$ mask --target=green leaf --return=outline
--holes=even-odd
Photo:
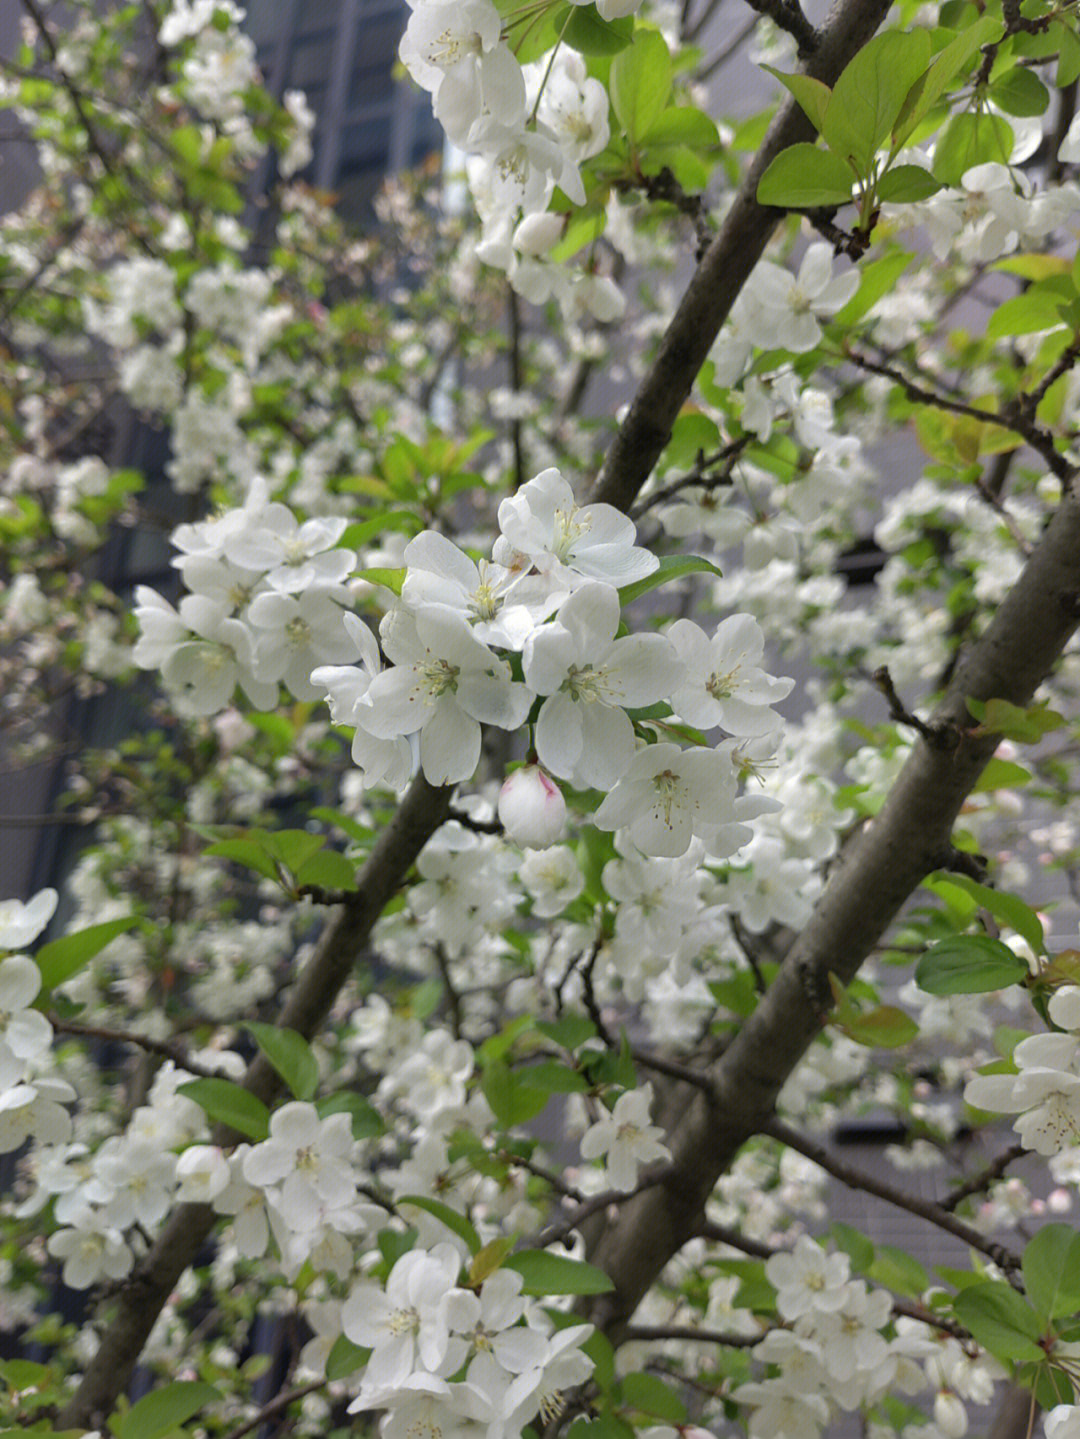
[[[1044,1321],[1070,1317],[1080,1311],[1080,1235],[1070,1225],[1050,1224],[1041,1229],[1026,1246],[1022,1258],[1022,1271],[1028,1299]]]
[[[219,1392],[211,1385],[197,1381],[177,1381],[151,1393],[138,1400],[125,1414],[111,1416],[110,1423],[118,1439],[160,1439],[191,1418],[208,1404],[220,1398]]]
[[[499,1125],[506,1129],[525,1123],[539,1115],[546,1106],[550,1096],[548,1090],[533,1085],[517,1071],[499,1061],[487,1065],[481,1074],[480,1087]]]
[[[264,1140],[269,1132],[270,1111],[263,1102],[234,1082],[216,1077],[196,1078],[178,1087],[177,1092],[199,1105],[211,1119],[228,1125],[235,1131],[256,1142]]]
[[[921,201],[936,193],[942,188],[942,183],[929,171],[920,165],[906,164],[894,167],[886,172],[879,181],[877,190],[879,201],[895,203],[912,203]]]
[[[568,1050],[573,1050],[596,1035],[596,1029],[592,1021],[583,1015],[566,1014],[561,1019],[553,1021],[539,1021],[536,1026],[537,1031],[555,1043]]]
[[[1043,115],[1049,106],[1050,96],[1047,88],[1029,66],[1016,65],[991,83],[986,97],[1005,113],[1020,117],[1035,117]]]
[[[1050,331],[1061,328],[1064,322],[1059,309],[1061,296],[1031,287],[1025,293],[1008,298],[996,306],[987,323],[986,336],[991,339]]]
[[[310,886],[325,889],[355,891],[357,887],[356,867],[345,855],[335,850],[322,850],[303,863],[293,874],[297,887]]]
[[[319,1077],[318,1066],[309,1044],[302,1036],[293,1030],[264,1023],[248,1022],[244,1027],[251,1033],[259,1048],[296,1098],[305,1101],[311,1100],[315,1094]]]
[[[877,1249],[873,1262],[866,1271],[868,1277],[879,1285],[916,1298],[922,1296],[931,1284],[930,1276],[920,1261],[905,1250],[889,1245],[880,1245]]]
[[[801,143],[786,148],[768,166],[758,186],[757,199],[760,204],[796,209],[839,206],[851,202],[855,177],[850,167],[837,155],[811,144]]]
[[[984,768],[971,793],[980,793],[1002,789],[1008,789],[1022,787],[1031,781],[1032,775],[1028,769],[1012,761],[1002,759],[994,755]]]
[[[785,74],[768,65],[761,67],[776,78],[791,94],[819,133],[822,131],[825,113],[832,91],[826,84],[809,76],[798,73]]]
[[[683,1425],[687,1419],[686,1407],[682,1400],[666,1382],[651,1374],[639,1372],[628,1374],[623,1380],[620,1387],[623,1403],[644,1414],[649,1415],[673,1425]]]
[[[386,568],[374,567],[365,569],[359,572],[359,578],[369,583],[390,589],[394,594],[400,596],[406,572],[406,567],[394,568]]]
[[[954,1315],[984,1348],[1006,1363],[1045,1360],[1046,1354],[1037,1341],[1042,1337],[1044,1327],[1038,1315],[1009,1284],[998,1281],[984,1281],[967,1287],[958,1294],[953,1302]]]
[[[259,831],[258,835],[266,851],[295,875],[300,868],[326,845],[326,836],[301,829],[291,829],[271,832]]]
[[[823,116],[822,133],[831,150],[842,160],[852,162],[861,176],[869,176],[877,150],[889,136],[900,115],[910,89],[927,70],[930,62],[930,37],[923,28],[910,31],[887,31],[871,38],[854,57],[838,78]]]
[[[1045,937],[1042,924],[1036,912],[1019,897],[981,884],[965,875],[948,872],[937,872],[932,878],[942,884],[951,885],[964,891],[981,907],[1021,936],[1038,956],[1045,953]]]
[[[622,605],[626,605],[646,593],[664,584],[681,578],[689,574],[701,572],[721,576],[722,572],[715,564],[699,556],[680,555],[661,557],[658,568],[648,576],[619,588],[619,596]]]
[[[353,1138],[359,1140],[382,1136],[386,1131],[386,1125],[379,1113],[364,1096],[350,1090],[343,1090],[317,1100],[316,1108],[320,1118],[325,1118],[332,1114],[344,1112],[350,1115]]]
[[[395,1202],[399,1205],[411,1205],[431,1215],[465,1242],[471,1254],[476,1256],[481,1248],[481,1240],[475,1228],[468,1219],[441,1201],[423,1196],[403,1196]]]
[[[995,698],[982,702],[969,698],[965,701],[968,709],[979,722],[979,732],[984,733],[999,733],[1004,737],[1020,743],[1035,743],[1047,733],[1065,724],[1062,714],[1047,708],[1045,704],[1038,704],[1025,708],[1013,704],[1003,699]]]
[[[985,935],[960,935],[939,942],[920,958],[915,971],[916,982],[923,991],[939,996],[991,992],[1022,982],[1028,975],[1028,965],[1001,941]]]
[[[1080,77],[1080,39],[1068,24],[1062,24],[1056,31],[1059,38],[1059,55],[1055,83],[1058,88],[1064,88],[1070,85]]]
[[[964,173],[975,166],[988,162],[1008,163],[1014,143],[1012,128],[1003,117],[989,112],[963,112],[952,117],[935,146],[933,172],[946,185],[959,185]]]
[[[894,149],[899,149],[922,121],[936,105],[952,82],[984,46],[1001,38],[1004,26],[1000,18],[984,15],[962,31],[938,53],[925,75],[915,82],[909,91],[895,125],[892,140]]]
[[[612,104],[617,118],[632,146],[639,144],[664,110],[671,90],[672,76],[671,57],[664,39],[657,30],[642,28],[635,31],[632,43],[618,54],[612,63],[609,86]]]
[[[914,258],[913,252],[896,251],[878,259],[860,264],[859,269],[861,276],[859,290],[833,318],[839,327],[849,327],[868,313],[878,301],[893,290],[899,278]]]
[[[41,998],[72,976],[114,939],[140,923],[139,918],[133,915],[108,921],[64,935],[42,946],[33,957],[42,975]]]
[[[875,1246],[866,1236],[851,1226],[835,1220],[829,1227],[829,1234],[837,1247],[849,1256],[856,1271],[866,1274],[873,1263],[875,1255]]]
[[[500,1268],[513,1247],[514,1241],[510,1236],[500,1236],[483,1245],[475,1254],[469,1267],[468,1280],[470,1286],[477,1287],[492,1273]]]
[[[631,44],[634,36],[634,21],[632,16],[621,17],[612,21],[605,21],[597,11],[595,5],[575,5],[562,33],[563,41],[571,48],[584,55],[600,56],[617,54]]]
[[[550,1060],[529,1066],[522,1072],[530,1084],[553,1093],[587,1092],[589,1084],[581,1073],[567,1065],[555,1060]]]
[[[589,1295],[609,1292],[614,1289],[613,1283],[603,1271],[586,1263],[539,1250],[525,1250],[509,1256],[502,1267],[514,1270],[522,1275],[524,1280],[522,1292],[532,1296],[555,1295]]]
[[[222,857],[249,869],[279,884],[283,881],[276,863],[259,840],[245,837],[238,837],[219,841],[206,849],[204,853],[209,856]]]
[[[834,1026],[854,1041],[867,1047],[898,1048],[911,1042],[918,1034],[918,1025],[914,1019],[896,1006],[880,1005],[870,1010],[846,1017]]]
[[[684,145],[704,149],[719,146],[719,133],[715,123],[707,114],[692,106],[671,106],[663,111],[642,138],[642,145],[648,147],[674,145]]]
[[[332,1346],[326,1362],[326,1376],[328,1380],[334,1381],[347,1378],[364,1365],[370,1357],[371,1349],[357,1346],[342,1333]]]

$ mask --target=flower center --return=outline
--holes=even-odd
[[[653,783],[658,795],[658,806],[663,812],[665,824],[671,829],[671,812],[673,805],[679,804],[681,785],[679,776],[670,770],[664,770],[655,776]]]
[[[440,659],[428,662],[420,667],[420,677],[423,685],[431,698],[437,698],[447,692],[456,693],[458,676],[460,672],[458,667],[445,660]]]
[[[715,699],[719,701],[731,697],[735,690],[735,682],[738,671],[737,669],[723,674],[716,672],[711,673],[706,680],[705,687],[708,693]]]
[[[587,702],[599,701],[608,702],[609,697],[615,692],[615,688],[607,671],[589,666],[580,667],[571,665],[561,688],[575,701],[581,700]]]
[[[576,504],[567,509],[557,509],[554,518],[554,533],[555,537],[554,554],[563,563],[567,562],[578,539],[591,528],[591,514],[583,513]]]

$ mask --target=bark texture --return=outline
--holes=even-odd
[[[821,1028],[831,1004],[830,972],[848,985],[903,904],[928,873],[950,862],[950,833],[962,805],[997,746],[999,736],[979,734],[964,701],[998,698],[1026,706],[1053,667],[1080,622],[1080,503],[1074,482],[1066,491],[1046,533],[983,635],[969,648],[932,720],[942,738],[937,745],[920,738],[880,812],[844,850],[806,927],[794,941],[773,984],[712,1070],[713,1095],[696,1092],[669,1141],[675,1163],[668,1181],[643,1192],[620,1212],[619,1220],[594,1237],[589,1258],[609,1274],[616,1288],[597,1302],[591,1315],[615,1342],[639,1301],[667,1262],[700,1227],[708,1194],[745,1141],[769,1122],[779,1090]]]

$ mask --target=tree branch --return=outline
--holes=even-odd
[[[758,204],[756,188],[767,167],[779,153],[795,143],[811,142],[817,133],[797,103],[789,98],[781,107],[716,236],[703,257],[662,340],[655,360],[643,379],[605,459],[590,497],[628,511],[670,438],[675,421],[730,309],[784,215],[782,211]],[[889,0],[836,0],[805,73],[830,85],[881,24],[889,8]]]
[[[991,1259],[1009,1276],[1020,1272],[1020,1259],[1001,1244],[991,1240],[938,1203],[906,1192],[884,1182],[872,1175],[840,1160],[824,1146],[809,1139],[784,1123],[775,1119],[763,1127],[762,1132],[808,1158],[846,1186],[867,1193],[930,1223],[954,1236]]]
[[[360,874],[358,892],[329,919],[311,959],[296,981],[278,1022],[308,1038],[316,1033],[360,956],[385,905],[400,886],[426,842],[447,817],[453,789],[432,787],[418,774],[387,827],[379,835]],[[115,1312],[102,1331],[101,1343],[74,1396],[58,1417],[57,1428],[101,1428],[127,1383],[150,1330],[181,1275],[197,1256],[219,1216],[207,1205],[179,1205],[162,1228],[151,1249],[122,1287]],[[267,1104],[280,1092],[282,1080],[261,1052],[248,1069],[243,1086]],[[223,1127],[214,1132],[215,1143],[234,1143],[237,1135]]]
[[[669,1141],[673,1157],[671,1178],[626,1205],[614,1224],[593,1225],[587,1233],[589,1259],[611,1275],[616,1289],[590,1305],[590,1317],[614,1340],[665,1264],[691,1236],[702,1234],[707,1198],[746,1140],[770,1124],[779,1090],[821,1029],[822,1017],[831,1005],[830,972],[846,987],[880,940],[905,901],[950,845],[953,823],[996,746],[998,737],[970,732],[966,699],[1002,698],[1025,707],[1051,670],[1080,621],[1080,501],[1071,483],[1035,551],[983,634],[962,653],[950,684],[929,722],[967,731],[952,752],[933,747],[920,737],[878,815],[853,837],[832,869],[810,921],[791,946],[774,981],[712,1069],[719,1103],[710,1106],[700,1094],[688,1094]]]

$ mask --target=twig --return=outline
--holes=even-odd
[[[105,1027],[84,1025],[62,1019],[51,1012],[47,1018],[55,1031],[77,1037],[91,1038],[135,1046],[149,1053],[156,1054],[173,1061],[176,1065],[196,1076],[210,1078],[220,1077],[218,1071],[190,1059],[182,1046],[168,1041],[157,1040],[123,1030]]]
[[[670,1339],[709,1343],[736,1348],[752,1348],[762,1341],[764,1333],[753,1335],[741,1335],[687,1325],[631,1325],[623,1332],[625,1341],[645,1340],[656,1341]]]
[[[716,1096],[712,1080],[707,1073],[693,1069],[646,1050],[631,1047],[631,1057],[636,1063],[701,1090],[709,1102],[716,1103]]]
[[[744,1235],[735,1229],[709,1221],[705,1221],[695,1230],[695,1235],[708,1241],[725,1245],[738,1250],[753,1257],[768,1260],[778,1251],[773,1247]]]
[[[432,949],[443,985],[449,1010],[451,1032],[455,1041],[462,1039],[462,1030],[463,1014],[461,997],[455,986],[450,972],[449,959],[444,945],[437,940]]]
[[[686,489],[697,488],[710,492],[715,489],[731,486],[734,464],[753,437],[747,434],[729,442],[710,455],[705,455],[703,451],[698,452],[693,470],[681,477],[662,486],[630,510],[630,518],[637,521],[647,512],[658,505],[666,502]]]
[[[803,13],[796,0],[747,0],[750,8],[770,18],[780,28],[792,35],[797,41],[799,58],[805,60],[819,48],[821,41],[820,33],[809,21]]]
[[[630,1191],[606,1190],[583,1200],[574,1211],[565,1217],[561,1222],[550,1225],[537,1236],[528,1247],[542,1249],[562,1240],[575,1229],[580,1227],[588,1218],[612,1205],[622,1205],[644,1192],[666,1182],[673,1172],[673,1165],[666,1164],[641,1177],[636,1187]]]
[[[313,1381],[278,1395],[261,1408],[253,1417],[230,1431],[224,1439],[240,1439],[283,1410],[293,1403],[309,1394],[326,1388],[330,1381],[326,1378]]]
[[[510,388],[515,398],[521,394],[523,387],[521,342],[522,332],[520,302],[514,289],[507,284],[508,349]],[[510,433],[514,464],[513,487],[515,492],[525,484],[526,468],[523,444],[523,429],[520,417],[515,412],[510,419]]]
[[[906,1193],[837,1159],[827,1148],[809,1139],[781,1121],[773,1118],[761,1131],[778,1142],[804,1155],[849,1188],[859,1189],[920,1218],[951,1234],[994,1261],[1011,1281],[1020,1271],[1020,1259],[1003,1245],[987,1238],[971,1226],[959,1220],[941,1204]]]
[[[907,376],[894,365],[874,360],[849,345],[844,346],[844,356],[860,368],[891,380],[899,386],[910,399],[1006,429],[1020,435],[1043,459],[1051,471],[1059,478],[1067,481],[1073,476],[1073,467],[1056,448],[1051,432],[1037,424],[1024,403],[1014,402],[999,412],[987,410],[929,389]]]
[[[949,1212],[954,1212],[963,1200],[986,1190],[996,1180],[1002,1177],[1005,1171],[1012,1163],[1021,1158],[1028,1152],[1021,1143],[1017,1142],[1010,1146],[986,1166],[980,1173],[956,1187],[951,1193],[938,1202],[941,1208]]]
[[[593,974],[597,960],[603,944],[603,933],[597,935],[587,959],[582,969],[583,1000],[586,1010],[596,1029],[598,1035],[606,1047],[610,1049],[616,1048],[616,1043],[602,1019],[593,988]]]
[[[896,722],[913,729],[933,748],[941,750],[955,749],[961,736],[949,726],[928,724],[905,707],[896,690],[888,668],[880,665],[869,677],[874,686],[884,695],[888,703],[890,715]]]

